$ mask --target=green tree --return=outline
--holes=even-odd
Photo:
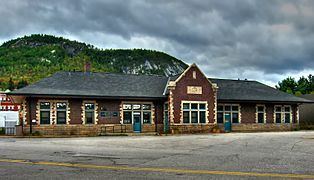
[[[20,80],[17,85],[17,89],[23,88],[24,87],[28,85],[28,82],[25,80]]]
[[[276,85],[275,87],[280,90],[288,93],[290,92],[290,93],[294,94],[296,90],[297,84],[297,83],[294,78],[290,77],[289,77],[285,79],[280,82],[278,82],[278,86]]]
[[[296,92],[298,92],[298,91],[302,94],[306,94],[310,92],[309,86],[309,82],[308,79],[303,76],[301,77],[300,77],[297,83]]]
[[[7,89],[9,89],[11,91],[15,89],[15,85],[11,77],[9,81],[8,80]]]

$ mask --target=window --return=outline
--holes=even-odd
[[[140,110],[141,109],[141,105],[139,104],[133,104],[133,110]]]
[[[205,111],[201,111],[199,112],[200,116],[200,123],[206,123],[206,112]]]
[[[198,123],[198,112],[196,111],[192,111],[191,114],[191,123]]]
[[[184,124],[188,124],[193,123],[193,124],[202,123],[206,123],[206,110],[207,112],[206,105],[208,104],[204,103],[184,102],[182,105],[183,117],[183,122]]]
[[[224,118],[223,114],[225,113],[221,112],[218,112],[217,115],[217,123],[224,123]]]
[[[189,117],[190,112],[188,111],[183,111],[183,123],[190,123],[190,115]]]
[[[196,79],[196,71],[193,71],[193,79]]]
[[[132,112],[123,112],[123,124],[132,124]]]
[[[131,110],[132,109],[132,105],[130,104],[123,104],[123,110]]]
[[[151,124],[152,122],[152,104],[147,103],[145,104],[133,103],[135,104],[128,103],[130,104],[123,104],[123,124],[132,124],[133,115],[135,112],[136,110],[136,113],[140,113],[141,121],[144,124]]]
[[[232,121],[230,122],[237,124],[235,123],[240,123],[239,114],[239,105],[218,105],[217,110],[217,123],[223,123],[227,120]]]
[[[285,108],[284,106],[284,115],[285,119],[284,117],[285,123],[290,123],[291,121],[291,116],[290,118],[291,114],[291,110],[290,106],[286,106]]]
[[[281,123],[282,116],[281,115],[282,107],[280,106],[275,106],[275,122],[277,123]]]
[[[291,106],[286,106],[276,105],[275,108],[275,122],[278,123],[291,123]]]
[[[168,117],[169,119],[169,110],[168,109],[169,107],[168,103],[165,103],[164,106],[164,120],[168,122],[169,121]]]
[[[56,102],[57,114],[57,124],[66,124],[66,115],[67,107],[67,103],[63,102],[58,102],[57,104]]]
[[[93,103],[85,103],[85,124],[94,124],[95,122],[95,104]]]
[[[149,104],[144,104],[142,105],[143,109],[144,110],[151,110],[151,105]]]
[[[40,102],[40,124],[50,124],[50,110],[51,112],[50,104],[49,102]]]
[[[257,114],[257,123],[265,123],[265,116],[266,118],[265,113],[265,106],[261,105],[257,105],[259,106],[256,106]]]
[[[151,112],[143,112],[143,124],[151,124]]]

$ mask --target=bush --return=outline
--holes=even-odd
[[[0,128],[0,135],[4,135],[5,133],[5,128]]]

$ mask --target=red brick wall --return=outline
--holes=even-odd
[[[244,104],[240,104],[241,108],[241,123],[255,123],[256,121],[256,104],[252,103],[248,103]],[[280,104],[260,104],[266,106],[266,123],[274,123],[274,106],[277,105],[282,105]],[[297,105],[291,105],[292,115],[292,122],[294,123],[298,122],[296,120],[296,117]]]
[[[174,122],[176,123],[180,123],[181,109],[181,101],[207,101],[208,104],[209,116],[207,117],[210,123],[214,123],[215,119],[215,114],[214,107],[215,101],[214,90],[211,84],[208,82],[207,77],[203,76],[202,74],[197,67],[191,67],[185,74],[176,84],[175,90],[171,90],[173,94],[173,102],[174,118]],[[201,95],[191,94],[187,94],[187,86],[201,86],[202,88],[202,93]],[[197,72],[196,73],[196,79],[193,79],[193,71]]]
[[[69,100],[70,114],[70,124],[82,124],[82,114],[81,116],[82,110],[81,108],[82,104],[82,100],[80,99],[71,99]]]
[[[29,107],[31,107],[31,119],[36,119],[36,111],[37,99],[33,98],[31,99],[27,98],[29,99],[26,99],[26,112],[27,110],[26,118],[27,124],[30,124],[29,113],[28,114],[29,110]]]
[[[274,105],[272,104],[268,104],[264,105],[266,106],[266,123],[274,123]]]
[[[98,124],[120,124],[120,107],[121,101],[105,100],[97,100],[98,106]],[[118,116],[116,117],[106,118],[100,117],[100,111],[103,111],[101,110],[106,111],[114,111],[118,112]]]
[[[163,124],[163,117],[164,119],[163,115],[164,116],[163,112],[163,108],[164,102],[156,102],[154,103],[155,107],[155,118],[157,118],[158,125],[159,124]],[[155,120],[154,121],[155,123]]]
[[[240,104],[241,121],[241,123],[256,123],[256,104]]]

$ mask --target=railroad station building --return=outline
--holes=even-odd
[[[15,103],[21,103],[22,117],[20,121],[24,134],[28,134],[30,130],[30,122],[32,122],[32,132],[37,132],[44,135],[98,135],[109,132],[131,133],[135,132],[184,133],[208,133],[216,128],[224,130],[224,124],[230,121],[230,131],[274,131],[291,130],[298,127],[299,119],[299,104],[312,102],[280,91],[256,81],[244,80],[217,79],[206,77],[197,65],[192,64],[182,73],[176,76],[170,77],[155,75],[139,75],[108,73],[80,72],[58,72],[33,84],[9,93]]]

